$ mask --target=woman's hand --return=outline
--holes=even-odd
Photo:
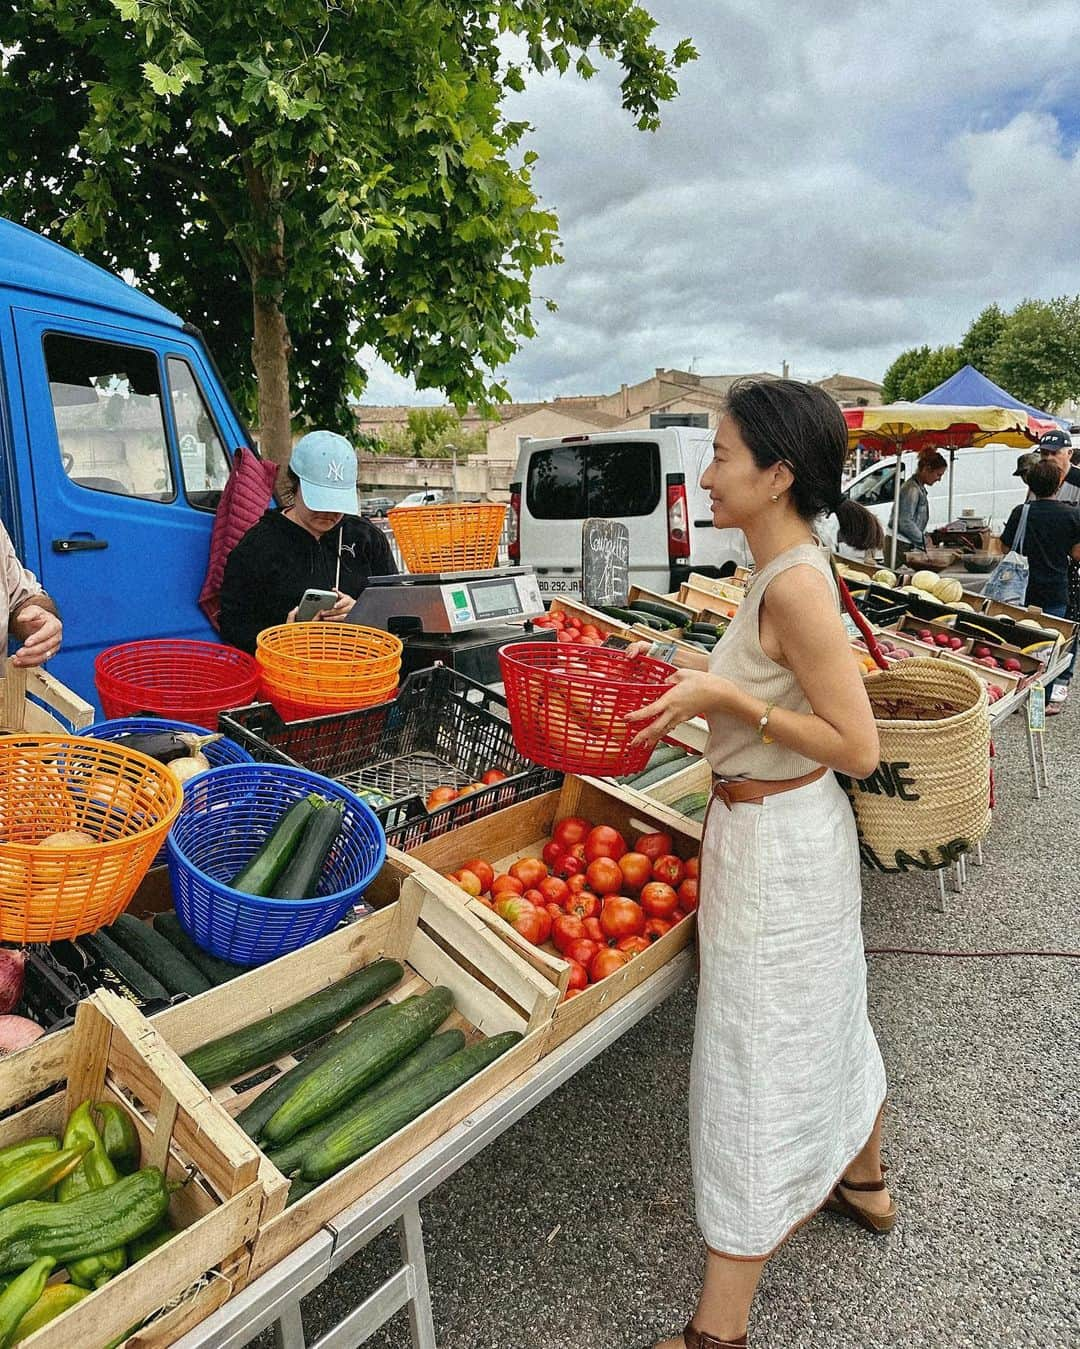
[[[28,602],[20,607],[11,622],[11,632],[17,637],[23,637],[23,644],[12,657],[12,665],[29,668],[41,666],[58,651],[62,640],[62,622],[57,614],[39,604]]]
[[[722,713],[727,709],[736,688],[729,680],[697,670],[677,670],[668,680],[668,691],[652,704],[626,716],[628,723],[648,722],[630,744],[634,746],[653,745],[670,730],[696,717]]]
[[[356,603],[356,598],[338,590],[334,590],[338,598],[334,606],[330,609],[322,611],[316,616],[319,621],[342,622],[346,619]]]

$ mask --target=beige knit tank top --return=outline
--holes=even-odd
[[[769,584],[780,573],[796,565],[809,564],[826,576],[840,606],[827,551],[814,542],[795,546],[775,558],[751,579],[746,596],[710,657],[709,671],[728,679],[746,691],[777,707],[808,714],[812,710],[793,672],[771,659],[761,648],[759,633],[759,609]],[[709,734],[705,754],[714,772],[729,778],[744,777],[771,781],[799,777],[816,769],[821,765],[777,743],[763,744],[756,726],[728,716],[717,716],[709,719]]]

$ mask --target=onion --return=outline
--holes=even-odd
[[[44,1029],[35,1022],[27,1018],[15,1015],[0,1015],[0,1057],[13,1053],[26,1047],[44,1035]]]
[[[166,766],[169,772],[182,784],[191,778],[210,769],[210,764],[206,756],[199,751],[191,755],[171,760]]]
[[[22,997],[25,975],[26,952],[19,950],[5,949],[0,949],[0,1014],[9,1013],[18,1003]]]

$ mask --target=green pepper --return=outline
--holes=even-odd
[[[52,1152],[30,1158],[18,1166],[12,1166],[0,1174],[0,1210],[22,1201],[37,1198],[56,1185],[65,1181],[83,1163],[89,1152],[91,1144],[84,1141],[56,1152]]]
[[[0,1297],[0,1349],[9,1349],[20,1322],[41,1297],[48,1279],[56,1263],[55,1259],[47,1256],[36,1260],[14,1279]]]
[[[128,1111],[116,1104],[109,1102],[98,1103],[94,1106],[94,1115],[100,1118],[99,1132],[107,1155],[121,1175],[131,1174],[139,1167],[141,1151],[140,1140],[134,1123]]]
[[[52,1135],[34,1137],[0,1149],[0,1173],[30,1158],[58,1151],[60,1147],[60,1140]]]
[[[133,1265],[176,1236],[176,1231],[166,1223],[130,1243],[128,1247],[129,1264]]]
[[[70,1115],[64,1135],[65,1147],[86,1144],[89,1149],[81,1167],[67,1176],[58,1189],[58,1199],[63,1204],[92,1192],[103,1190],[116,1183],[119,1178],[116,1168],[106,1152],[104,1144],[92,1118],[92,1102],[86,1100]],[[71,1262],[68,1266],[70,1281],[84,1288],[98,1288],[124,1270],[127,1263],[126,1249],[121,1247]]]
[[[47,1286],[39,1299],[21,1319],[10,1342],[13,1346],[21,1343],[43,1326],[89,1295],[90,1291],[69,1283],[58,1283]]]

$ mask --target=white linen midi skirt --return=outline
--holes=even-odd
[[[886,1094],[885,1067],[867,1016],[857,832],[850,804],[831,771],[813,783],[766,798],[762,804],[711,802],[701,854],[699,926],[700,977],[690,1089],[690,1133],[697,1219],[707,1245],[717,1253],[746,1259],[764,1258],[824,1203],[842,1172],[866,1144]]]

